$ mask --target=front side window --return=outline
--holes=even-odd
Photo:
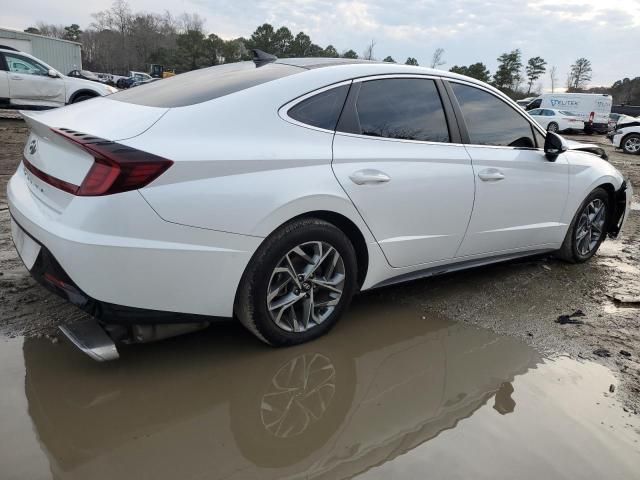
[[[438,142],[449,142],[449,134],[444,111],[441,100],[434,81],[426,79],[404,78],[393,79],[375,80],[363,82],[356,103],[356,108],[360,126],[361,134],[370,136],[399,139]]]
[[[343,85],[320,93],[302,101],[290,109],[287,113],[293,119],[305,124],[329,130],[335,130],[337,123],[349,90],[349,85]]]
[[[478,145],[503,146],[526,148],[536,148],[531,124],[513,108],[506,103],[489,92],[473,87],[457,83],[451,83],[454,92],[462,111],[465,122],[470,139],[470,143]]]
[[[19,55],[9,54],[5,53],[5,57],[9,71],[15,73],[20,73],[24,74],[46,76],[48,71],[48,69],[34,60]]]

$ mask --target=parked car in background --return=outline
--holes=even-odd
[[[622,149],[625,153],[632,154],[640,154],[640,122],[632,122],[622,125],[618,125],[613,133],[610,137],[614,147]]]
[[[531,117],[546,130],[551,132],[574,131],[580,131],[584,130],[584,121],[581,120],[580,115],[568,111],[552,109],[535,109],[528,112]]]
[[[299,344],[329,332],[347,308],[354,293],[405,281],[546,252],[571,262],[585,262],[593,256],[607,236],[618,236],[630,207],[632,187],[597,146],[569,142],[545,130],[502,92],[480,81],[440,70],[391,63],[325,58],[276,59],[256,51],[256,61],[232,63],[193,71],[62,110],[23,115],[30,132],[22,163],[7,185],[14,243],[31,274],[46,287],[98,318],[92,327],[64,330],[76,345],[87,345],[87,334],[97,349],[85,347],[94,356],[118,357],[113,339],[147,341],[198,328],[221,318],[236,318],[261,341],[276,346]]]
[[[117,92],[116,88],[93,81],[66,76],[56,70],[47,64],[31,55],[9,47],[0,46],[0,105],[5,107],[26,108],[47,108],[63,106],[67,104],[79,102],[93,97],[104,96]]]
[[[589,134],[596,132],[606,134],[608,130],[609,122],[609,116],[612,106],[612,99],[611,95],[601,94],[565,93],[553,94],[544,94],[537,98],[527,105],[526,110],[528,111],[540,108],[545,108],[569,111],[577,114],[584,123],[584,131]]]
[[[141,82],[148,81],[154,78],[147,74],[142,72],[130,71],[128,77],[124,78],[118,79],[116,86],[121,89],[131,88],[135,82]]]
[[[609,139],[613,138],[616,130],[625,126],[629,126],[640,125],[640,118],[623,114],[613,113],[610,114],[609,129],[607,136]]]
[[[526,109],[527,105],[533,101],[536,97],[529,97],[519,100],[516,101],[516,102],[521,108]]]
[[[137,87],[143,85],[155,82],[163,79],[159,78],[151,78],[151,79],[139,81],[139,80],[134,81],[129,88]]]
[[[80,70],[76,69],[69,72],[67,76],[96,82],[110,85],[115,86],[108,78],[102,77],[102,78],[97,74],[87,70]]]

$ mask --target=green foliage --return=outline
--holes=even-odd
[[[493,78],[494,84],[497,88],[514,91],[517,90],[522,80],[521,69],[522,69],[521,52],[518,48],[510,52],[502,54],[498,59],[498,68]]]
[[[537,56],[529,59],[525,68],[526,73],[528,80],[528,87],[527,94],[530,93],[534,82],[538,80],[546,71],[546,67],[547,63],[542,57]]]
[[[178,35],[176,40],[177,50],[175,65],[180,70],[192,70],[200,68],[207,65],[207,52],[204,34],[197,30],[188,30],[187,32]]]
[[[64,39],[77,42],[80,41],[81,36],[82,32],[78,24],[72,24],[72,25],[64,27]]]
[[[410,65],[417,66],[419,65],[417,60],[413,57],[408,57],[406,61],[405,60],[405,65]]]
[[[485,64],[481,62],[478,62],[468,66],[459,66],[455,65],[448,71],[455,73],[471,77],[479,80],[485,82],[489,82],[490,78],[490,72],[487,68]]]
[[[328,45],[324,50],[322,55],[323,57],[336,58],[340,57],[339,53],[333,45]]]
[[[41,34],[40,30],[38,28],[34,27],[29,27],[23,31],[26,33],[37,34]]]
[[[358,58],[358,54],[353,50],[351,49],[344,52],[343,51],[342,58],[354,59],[356,59]]]
[[[384,62],[392,63],[396,63],[396,61],[390,56],[388,56],[384,58],[383,61]]]

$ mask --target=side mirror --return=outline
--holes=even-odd
[[[48,76],[52,78],[58,78],[59,76],[59,74],[53,69],[49,69],[47,73]]]
[[[559,135],[555,133],[551,132],[547,132],[544,147],[544,151],[546,156],[549,161],[555,161],[559,155],[567,151],[568,150],[568,146],[564,139]]]

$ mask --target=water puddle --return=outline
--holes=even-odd
[[[390,305],[364,294],[330,335],[310,344],[286,349],[265,348],[235,324],[215,327],[206,332],[155,344],[125,348],[118,363],[96,364],[64,344],[53,344],[45,339],[0,339],[1,477],[39,479],[215,479],[346,478],[424,478],[483,478],[632,478],[640,472],[639,418],[624,412],[608,389],[616,381],[605,367],[566,359],[542,360],[535,351],[515,339],[424,314],[415,306]]]

